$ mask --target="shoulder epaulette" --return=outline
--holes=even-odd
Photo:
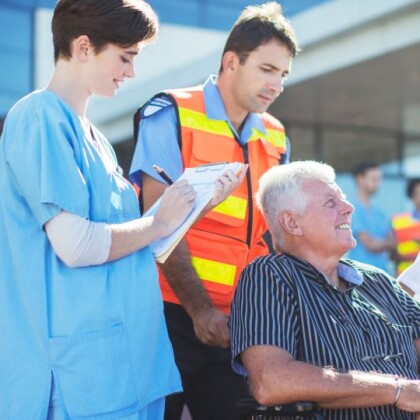
[[[167,107],[168,106],[173,104],[173,100],[172,102],[169,97],[165,96],[155,96],[145,103],[141,109],[141,116],[142,118],[146,118]]]

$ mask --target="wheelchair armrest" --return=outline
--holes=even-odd
[[[243,397],[237,400],[237,405],[238,409],[242,412],[248,412],[266,414],[270,414],[281,413],[285,415],[290,414],[291,416],[296,415],[300,413],[309,413],[313,414],[314,418],[324,418],[316,411],[317,407],[315,403],[308,401],[301,401],[293,403],[284,404],[272,406],[265,406],[258,403],[254,398],[250,397]]]

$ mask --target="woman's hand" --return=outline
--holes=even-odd
[[[231,171],[226,172],[219,178],[216,181],[215,195],[214,196],[210,203],[211,208],[215,207],[226,199],[242,182],[248,169],[248,164],[246,164],[237,175]]]
[[[176,182],[165,190],[163,194],[161,203],[154,217],[154,222],[155,228],[159,231],[161,238],[169,235],[181,225],[191,211],[194,206],[196,195],[194,188],[185,180]]]

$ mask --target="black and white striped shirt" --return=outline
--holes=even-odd
[[[416,350],[413,341],[420,336],[420,305],[410,297],[383,271],[367,265],[344,259],[339,263],[339,274],[348,287],[344,293],[329,284],[324,275],[308,263],[291,256],[283,254],[258,258],[244,270],[236,290],[231,309],[231,325],[233,368],[239,373],[247,375],[239,357],[244,350],[255,345],[272,345],[280,347],[291,353],[295,359],[307,362],[321,367],[330,366],[341,372],[350,370],[383,372],[413,379],[419,379]],[[327,419],[351,420],[356,419],[415,419],[413,414],[400,411],[391,405],[369,408],[334,410],[323,410]]]

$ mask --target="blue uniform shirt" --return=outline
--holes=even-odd
[[[180,378],[174,362],[172,349],[167,334],[154,259],[148,247],[111,263],[81,268],[69,268],[55,255],[42,226],[62,209],[95,222],[120,223],[140,217],[136,195],[130,184],[120,175],[106,166],[92,142],[85,136],[77,115],[51,91],[37,91],[18,102],[7,116],[0,144],[0,329],[0,419],[20,418],[43,419],[47,417],[52,373],[57,389],[57,399],[69,418],[94,416],[111,419],[132,413],[167,394],[181,390]],[[98,131],[94,135],[116,163],[112,148]]]
[[[178,143],[178,132],[176,112],[173,104],[169,103],[162,104],[161,109],[140,121],[139,135],[130,171],[130,179],[141,187],[141,171],[161,182],[162,180],[153,169],[153,164],[160,166],[175,180],[181,175],[183,169],[181,152]],[[203,90],[206,114],[209,119],[226,121],[241,144],[246,144],[252,134],[252,128],[265,134],[266,130],[259,115],[255,113],[249,113],[239,136],[227,116],[220,93],[217,87],[215,76],[210,76],[203,86]],[[287,163],[290,152],[290,146],[287,140],[287,154],[282,162]]]

